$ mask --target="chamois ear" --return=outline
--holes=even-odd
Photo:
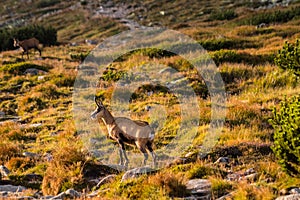
[[[98,107],[102,107],[103,106],[102,101],[98,98],[100,97],[95,96],[94,98],[95,102]]]

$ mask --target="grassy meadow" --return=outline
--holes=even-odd
[[[7,50],[0,53],[0,151],[0,165],[5,165],[12,173],[7,177],[2,177],[1,181],[28,187],[27,196],[41,190],[44,195],[55,195],[72,187],[79,191],[88,193],[96,190],[95,183],[88,181],[94,178],[102,178],[109,174],[118,174],[112,182],[104,184],[97,190],[100,197],[107,199],[170,199],[190,196],[185,183],[192,178],[205,178],[211,182],[213,200],[230,193],[229,199],[274,199],[290,187],[300,187],[300,177],[291,176],[282,169],[271,149],[274,131],[268,120],[273,117],[272,110],[279,107],[282,100],[300,93],[299,78],[289,71],[284,71],[274,64],[274,57],[287,40],[293,44],[300,36],[300,1],[293,1],[288,7],[280,6],[269,9],[256,9],[265,4],[255,3],[239,3],[232,1],[211,1],[205,3],[201,1],[161,1],[147,0],[143,2],[125,3],[128,10],[126,18],[136,21],[142,26],[157,25],[172,29],[187,35],[203,46],[214,61],[224,82],[226,91],[226,114],[225,121],[216,145],[203,159],[198,156],[211,120],[211,97],[202,78],[197,76],[190,63],[175,55],[164,56],[154,51],[137,51],[114,61],[99,80],[97,91],[84,93],[82,101],[91,100],[96,93],[102,97],[104,105],[110,110],[110,103],[116,82],[128,71],[148,63],[172,67],[186,78],[196,94],[200,110],[199,125],[189,147],[179,154],[180,158],[191,152],[186,162],[176,162],[162,168],[158,172],[121,182],[123,172],[118,172],[101,164],[101,159],[117,163],[117,156],[112,142],[104,136],[105,128],[90,120],[88,115],[85,120],[92,132],[90,137],[98,142],[94,147],[90,140],[81,139],[85,133],[77,129],[74,119],[73,101],[74,84],[84,57],[97,46],[84,43],[85,39],[93,39],[100,42],[129,28],[117,19],[106,16],[93,16],[91,10],[100,5],[107,5],[107,1],[101,1],[98,6],[86,1],[80,3],[73,1],[68,2],[40,0],[32,4],[35,9],[33,13],[35,19],[27,19],[32,23],[52,26],[57,29],[58,46],[43,46],[42,59],[32,49],[29,59],[21,59],[21,50]],[[153,120],[145,109],[146,105],[159,106],[153,116],[164,118],[166,122],[157,129],[154,146],[158,151],[174,139],[181,122],[180,105],[178,99],[163,87],[145,85],[134,92],[129,104],[131,118],[149,121]],[[250,180],[230,181],[225,178],[232,173],[242,173],[251,168],[255,169],[256,177]],[[16,1],[5,0],[5,5],[15,10],[15,22],[30,11]],[[100,148],[106,148],[112,155],[102,155],[97,158],[88,150]],[[28,182],[24,177],[32,173],[40,175],[42,179],[36,182]],[[229,165],[214,163],[220,157],[230,157]],[[0,9],[1,23],[9,19],[6,9]],[[87,103],[86,112],[91,113],[97,105]],[[33,75],[24,72],[32,67],[41,71]],[[119,8],[123,2],[117,0],[113,0],[114,5]],[[139,152],[135,147],[127,147],[129,152]],[[32,157],[24,156],[24,151],[36,154]],[[54,14],[44,15],[52,10],[62,10]],[[267,27],[257,28],[260,23],[268,23]],[[160,108],[165,111],[165,117],[159,114]],[[74,4],[76,12],[70,8]],[[46,158],[51,154],[51,162]],[[150,91],[154,92],[150,95],[146,93]],[[194,112],[192,107],[189,112]]]

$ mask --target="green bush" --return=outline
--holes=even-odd
[[[235,12],[234,10],[221,10],[211,13],[210,17],[209,15],[209,19],[210,21],[217,20],[230,20],[236,18],[238,16]]]
[[[10,74],[16,75],[20,75],[24,74],[24,73],[27,69],[34,68],[39,70],[48,71],[48,67],[47,69],[46,67],[34,64],[25,62],[19,62],[21,63],[10,64],[4,65],[0,67],[0,72],[6,72]]]
[[[43,8],[53,6],[61,2],[60,0],[40,0],[39,2],[38,0],[37,7],[38,8]]]
[[[234,63],[244,63],[252,65],[256,65],[260,64],[267,63],[267,62],[272,63],[274,59],[274,57],[275,56],[266,54],[267,55],[253,55],[245,53],[238,53],[237,51],[233,50],[221,50],[211,53],[212,60],[213,59],[216,65],[218,65],[225,62]]]
[[[260,44],[248,40],[240,39],[221,38],[219,39],[213,39],[209,40],[199,41],[199,44],[205,49],[209,51],[213,51],[225,49],[239,49],[252,48],[256,48],[260,47]]]
[[[284,100],[281,104],[281,108],[277,111],[276,109],[272,110],[274,115],[270,122],[275,130],[274,135],[274,144],[272,148],[276,156],[279,160],[279,163],[289,174],[299,176],[300,174],[300,113],[300,95],[295,96],[288,100]]]
[[[83,62],[87,56],[88,56],[90,52],[86,53],[71,54],[70,56],[72,60]]]
[[[300,59],[299,61],[300,55],[300,40],[298,39],[295,44],[292,44],[286,41],[282,49],[280,50],[279,51],[274,60],[276,65],[285,70],[291,70],[295,75],[300,76]]]
[[[291,20],[296,17],[299,17],[300,15],[300,7],[294,7],[294,8],[286,10],[276,10],[268,12],[258,13],[257,13],[249,18],[247,18],[241,21],[240,24],[243,25],[258,25],[262,23],[268,23],[266,24],[273,23],[282,23],[287,22]]]
[[[115,82],[121,79],[125,76],[126,72],[122,71],[118,71],[117,69],[113,68],[110,68],[106,69],[103,73],[103,75],[99,78],[105,81],[111,81]]]

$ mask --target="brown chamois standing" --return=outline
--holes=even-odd
[[[99,99],[98,101],[96,97],[95,100],[97,107],[93,113],[92,111],[91,118],[93,119],[97,119],[100,124],[102,120],[103,121],[108,131],[108,137],[113,140],[117,142],[120,148],[119,150],[120,160],[120,165],[127,166],[129,161],[125,149],[125,144],[135,145],[144,155],[144,159],[143,164],[145,165],[148,158],[147,149],[152,156],[153,162],[153,166],[156,167],[156,156],[153,151],[152,146],[154,138],[154,130],[149,126],[148,122],[136,120],[132,120],[128,118],[124,117],[113,117],[111,113],[107,110]],[[125,163],[123,157],[124,155]]]
[[[20,40],[14,38],[14,47],[21,47],[23,49],[22,58],[23,60],[23,56],[25,52],[27,53],[27,57],[29,60],[29,56],[28,54],[29,50],[33,48],[39,51],[41,57],[41,49],[37,46],[39,46],[39,40],[33,37],[34,38],[27,39],[22,41],[18,41]]]

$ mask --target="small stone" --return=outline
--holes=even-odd
[[[38,76],[38,81],[40,81],[44,79],[46,77],[44,76]]]
[[[1,191],[0,193],[0,197],[4,197],[8,195],[8,192],[6,191]]]
[[[88,198],[94,198],[98,196],[98,191],[95,191],[87,195]]]
[[[43,155],[43,159],[48,162],[50,162],[54,159],[53,158],[52,154],[48,153],[46,153]]]
[[[45,74],[48,72],[45,72],[45,71],[34,68],[29,68],[25,70],[24,74],[35,75],[41,74]]]
[[[300,198],[300,194],[290,194],[292,195],[281,196],[276,198],[275,200],[299,200]]]
[[[257,173],[252,173],[254,174],[250,174],[244,177],[244,179],[248,181],[253,182],[257,179],[258,175]]]
[[[211,191],[211,183],[206,179],[192,179],[188,181],[186,185],[187,189],[191,191],[191,194],[195,195],[200,196],[210,195]]]
[[[30,124],[29,127],[32,128],[38,128],[42,126],[42,123],[33,123],[35,124]]]
[[[5,185],[4,185],[0,185],[0,192],[13,192],[13,193],[17,192],[21,192],[25,190],[26,190],[26,188],[22,186]]]
[[[234,173],[230,174],[228,174],[226,178],[227,180],[232,181],[238,181],[240,178],[241,177],[240,174]]]
[[[65,192],[61,192],[61,193],[51,198],[52,199],[64,199],[66,195]]]
[[[244,172],[245,177],[247,175],[249,175],[255,173],[255,170],[252,168],[249,169]]]
[[[143,174],[147,174],[152,171],[153,171],[155,170],[149,167],[145,166],[146,167],[135,168],[130,170],[126,172],[125,173],[122,178],[121,181],[122,182],[128,179],[135,178],[136,178],[141,175]]]
[[[73,198],[77,198],[81,197],[81,194],[75,190],[73,189],[67,189],[69,190],[65,191],[65,194],[68,195]]]
[[[289,193],[292,194],[300,194],[300,188],[294,188],[290,190]]]
[[[216,162],[215,163],[215,164],[219,163],[224,164],[229,164],[229,158],[227,157],[222,157],[218,158]]]
[[[22,155],[29,158],[35,158],[39,157],[39,155],[35,153],[29,152],[23,152]]]
[[[9,173],[10,175],[10,170],[6,167],[4,165],[0,165],[0,172],[2,176],[7,177],[8,177]]]
[[[106,183],[111,182],[115,179],[116,175],[114,174],[110,175],[109,175],[105,177],[101,180],[99,181],[96,187],[97,188],[98,188],[102,185]]]

